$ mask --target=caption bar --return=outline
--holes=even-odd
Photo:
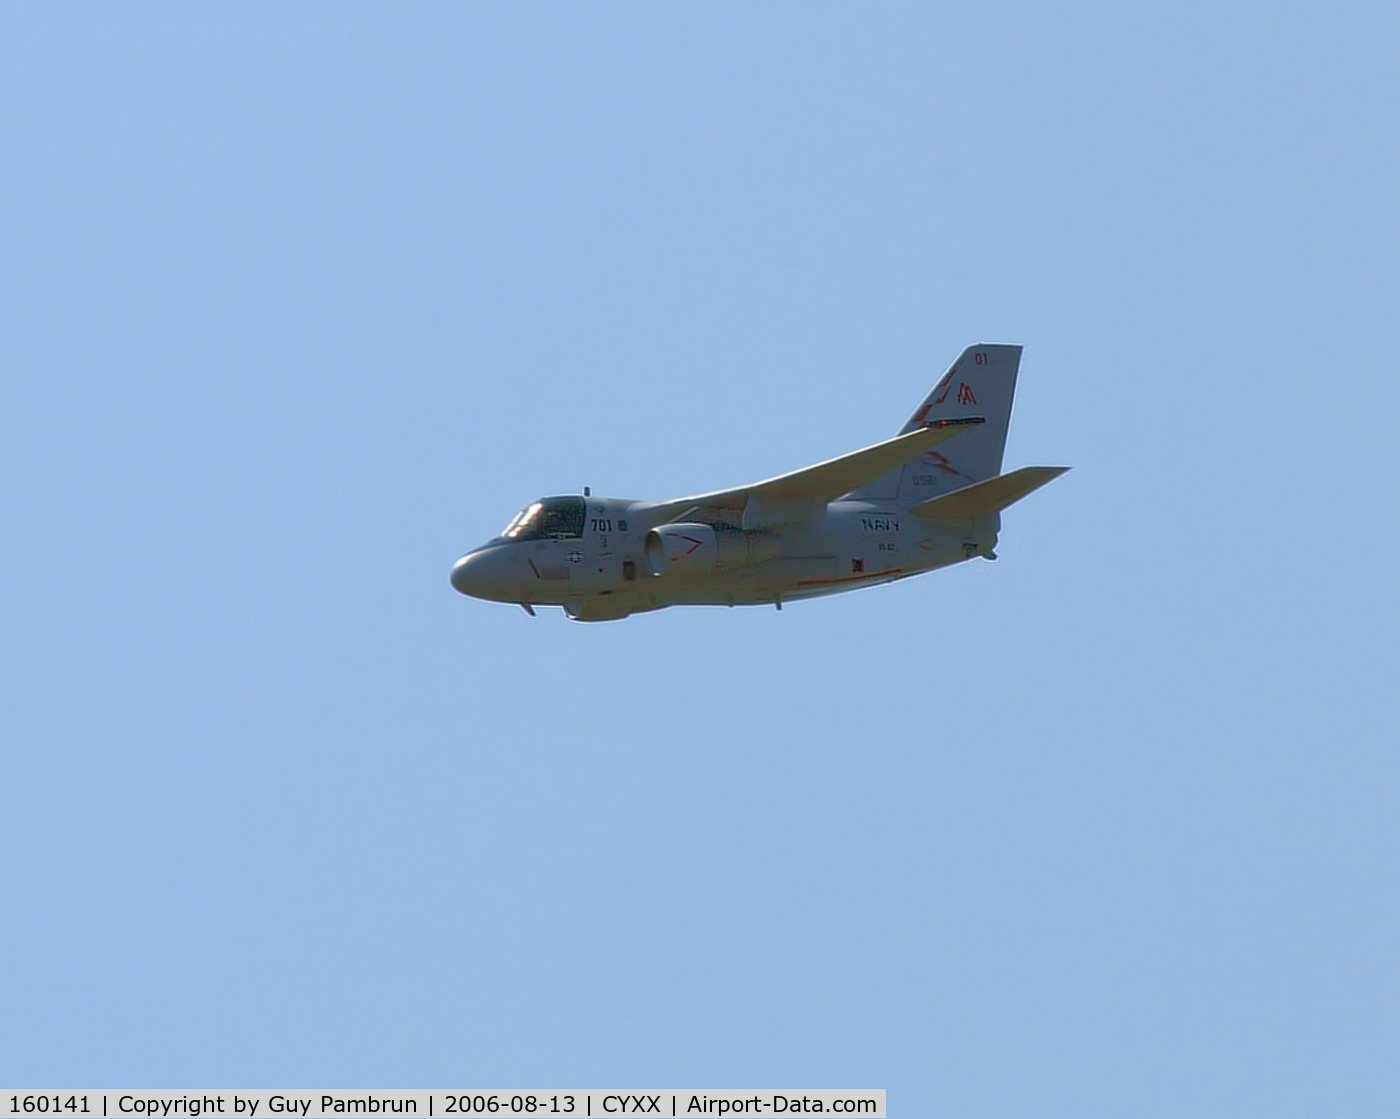
[[[106,1119],[198,1119],[215,1115],[240,1119],[339,1119],[346,1116],[429,1119],[487,1116],[517,1116],[630,1119],[646,1116],[698,1117],[836,1115],[885,1119],[885,1090],[670,1090],[392,1091],[325,1091],[21,1090],[0,1090],[0,1116]]]

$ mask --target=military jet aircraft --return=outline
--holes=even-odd
[[[890,582],[980,556],[994,560],[1002,510],[1065,472],[1069,467],[1028,467],[1000,473],[1022,347],[1017,345],[981,344],[965,350],[894,438],[816,465],[746,486],[657,502],[583,496],[549,496],[529,504],[493,539],[462,556],[451,570],[451,585],[466,596],[519,605],[533,616],[537,605],[558,605],[576,621],[604,621],[679,604],[773,605]]]

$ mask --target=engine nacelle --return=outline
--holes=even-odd
[[[714,570],[718,559],[718,549],[715,530],[711,525],[695,523],[665,524],[648,532],[644,540],[644,551],[648,567],[652,576],[660,576],[672,570],[696,572]]]
[[[783,548],[781,539],[769,533],[716,529],[711,525],[699,523],[665,524],[648,532],[644,541],[644,550],[649,570],[653,576],[682,571],[696,573],[747,566],[780,555]]]

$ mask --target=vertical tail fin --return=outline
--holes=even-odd
[[[903,435],[935,421],[974,416],[984,417],[986,423],[971,427],[949,441],[851,494],[853,498],[875,500],[923,501],[1000,474],[1022,348],[1018,345],[982,344],[967,347],[898,433]]]

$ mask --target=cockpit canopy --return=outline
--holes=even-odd
[[[582,497],[571,496],[544,498],[531,504],[514,517],[501,534],[502,539],[520,542],[539,539],[569,539],[582,537],[585,523],[586,503]]]

